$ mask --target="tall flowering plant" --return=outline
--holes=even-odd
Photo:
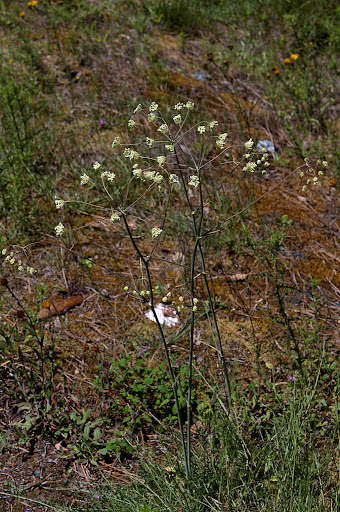
[[[148,107],[138,104],[127,123],[128,129],[136,133],[136,142],[126,145],[117,136],[111,146],[120,159],[126,159],[130,166],[130,176],[123,189],[118,183],[119,166],[112,171],[99,162],[94,162],[92,170],[81,175],[80,182],[81,186],[98,188],[104,193],[107,200],[107,207],[101,207],[112,224],[121,223],[125,230],[143,268],[143,288],[137,290],[121,276],[126,292],[130,292],[149,305],[155,319],[169,370],[176,408],[186,476],[189,486],[192,474],[191,458],[192,395],[194,339],[199,309],[202,304],[197,296],[197,280],[199,276],[203,281],[207,298],[204,305],[207,313],[211,317],[217,343],[217,348],[225,382],[227,407],[231,407],[231,392],[229,371],[223,351],[223,344],[209,282],[204,243],[207,238],[223,230],[229,220],[243,212],[249,205],[226,218],[218,219],[215,225],[208,227],[205,205],[233,172],[267,174],[269,156],[265,148],[258,149],[251,138],[240,146],[241,157],[228,163],[231,167],[222,179],[209,188],[206,172],[214,161],[231,149],[226,132],[218,130],[218,122],[213,120],[190,124],[190,117],[195,105],[192,101],[174,104],[173,110],[165,116],[154,101]],[[170,356],[169,345],[165,327],[156,308],[154,283],[157,276],[151,265],[161,238],[167,233],[168,212],[171,205],[181,195],[186,209],[186,218],[192,234],[191,240],[188,244],[190,251],[190,282],[184,293],[174,301],[172,291],[162,298],[163,303],[171,302],[182,315],[189,311],[186,319],[190,327],[188,354],[188,391],[185,398],[187,412],[186,434],[180,408],[180,388]],[[143,237],[148,237],[150,250],[146,252],[138,238],[133,235],[128,217],[135,214],[136,203],[142,204],[155,189],[163,196],[163,205],[156,225],[151,221],[146,223],[147,229],[142,228]],[[301,177],[308,176],[303,191],[309,184],[318,184],[318,177],[308,160],[299,168]],[[138,198],[131,199],[130,191],[137,181],[142,191]],[[61,236],[66,228],[61,222],[55,228],[56,235]],[[56,198],[56,209],[60,209],[66,204],[64,199]],[[253,202],[256,202],[279,185],[282,180]],[[150,132],[145,136],[145,126]],[[296,169],[282,179],[291,175]],[[209,151],[214,147],[214,152]]]

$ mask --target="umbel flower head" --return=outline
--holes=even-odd
[[[184,103],[180,102],[178,103],[174,106],[175,111],[176,110],[182,110],[184,107],[185,106]]]
[[[170,174],[169,179],[169,183],[174,184],[178,184],[179,182],[179,180],[176,174]]]
[[[110,182],[114,181],[115,177],[116,177],[115,173],[107,171],[105,171],[101,173],[101,178]]]
[[[160,166],[163,166],[166,160],[166,157],[162,155],[157,157],[157,161]]]
[[[155,114],[152,112],[148,114],[148,121],[150,122],[154,122],[157,118],[156,114]]]
[[[120,140],[118,136],[116,137],[115,138],[112,143],[112,148],[113,148],[119,145],[120,144]]]
[[[60,199],[55,199],[55,201],[56,209],[60,209],[64,206],[65,202],[64,200]]]
[[[112,223],[116,223],[117,222],[120,220],[120,216],[116,214],[112,214],[110,218],[110,220]]]
[[[167,124],[162,124],[158,129],[158,131],[164,134],[166,134],[169,130]]]
[[[157,111],[158,107],[158,104],[154,102],[153,101],[150,105],[149,110],[151,112],[153,112]]]
[[[246,149],[250,151],[253,148],[254,142],[252,139],[249,139],[244,145]]]
[[[63,235],[61,234],[63,233],[65,229],[64,225],[61,222],[54,228],[57,236]]]
[[[190,176],[190,180],[189,180],[188,184],[194,187],[197,187],[199,185],[200,181],[198,177],[199,176],[194,175],[192,176]]]
[[[163,230],[160,228],[153,227],[151,232],[152,238],[156,238],[159,237]]]
[[[143,108],[141,104],[138,104],[136,108],[135,107],[134,112],[135,114],[141,111],[142,111]]]
[[[86,184],[90,181],[90,177],[85,173],[81,176],[81,182],[80,180],[81,185],[85,185]]]
[[[221,133],[223,134],[219,134],[218,139],[216,141],[216,147],[219,149],[223,150],[225,146],[226,142],[226,139],[228,134],[226,133]]]

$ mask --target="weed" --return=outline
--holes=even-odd
[[[200,301],[197,291],[197,284],[201,278],[207,297],[206,314],[211,317],[230,407],[231,395],[229,373],[226,363],[213,299],[207,275],[206,257],[204,253],[204,241],[214,233],[222,231],[222,226],[231,219],[240,215],[250,207],[249,203],[227,218],[206,220],[204,205],[224,183],[228,177],[215,184],[205,178],[206,170],[217,157],[208,158],[209,133],[216,131],[218,121],[198,121],[189,129],[185,125],[195,104],[189,100],[185,103],[178,102],[171,113],[163,114],[154,100],[147,109],[141,103],[137,105],[127,123],[129,129],[136,132],[136,142],[120,151],[121,142],[118,136],[113,140],[112,147],[118,151],[119,157],[131,162],[132,170],[128,183],[124,182],[125,176],[117,176],[105,162],[94,162],[92,173],[84,172],[80,180],[81,186],[99,191],[101,186],[109,201],[109,207],[97,205],[110,215],[110,222],[115,225],[122,225],[140,262],[142,289],[138,290],[130,285],[125,287],[126,291],[132,290],[134,295],[149,305],[157,325],[159,335],[164,351],[174,399],[173,409],[177,415],[180,431],[186,476],[190,490],[191,470],[191,430],[194,395],[193,388],[193,366],[195,323]],[[188,283],[185,293],[190,304],[187,322],[190,326],[188,355],[186,397],[170,356],[170,341],[155,309],[155,284],[151,265],[160,239],[166,231],[167,213],[171,204],[179,199],[179,190],[181,190],[186,212],[185,222],[191,232],[189,244]],[[289,318],[285,312],[281,281],[277,255],[284,237],[281,232],[273,232],[270,239],[269,258],[273,262],[276,287],[280,313],[289,335],[293,340],[299,366],[302,371],[302,358],[297,339]],[[147,416],[140,414],[139,407],[141,397],[148,393],[141,373],[137,382],[130,384],[128,389],[118,392],[122,397],[126,423],[141,427]],[[232,162],[231,174],[240,168],[244,174],[258,172],[264,175],[269,164],[265,148],[260,155],[254,146],[254,141],[250,138],[244,145],[245,153],[238,162]],[[155,405],[168,416],[167,407],[170,401],[161,383],[154,382],[156,396],[162,390],[160,402]],[[221,133],[213,137],[219,157],[230,149],[227,145],[227,133]],[[152,241],[151,249],[146,249],[133,235],[131,225],[131,215],[137,219],[140,237]],[[150,206],[151,191],[157,188],[160,194],[153,196],[159,217],[145,218],[145,212]],[[170,300],[179,313],[184,310],[183,297],[174,301],[172,289],[161,299],[166,305]],[[131,376],[126,369],[118,378],[116,385],[130,380]],[[184,421],[180,411],[186,403],[187,441],[184,437]],[[122,362],[112,361],[113,369],[126,368],[126,362],[123,358]],[[55,228],[57,237],[62,235],[66,227],[60,222]],[[134,182],[140,183],[140,196],[135,196]],[[145,137],[145,122],[150,124],[150,136]],[[57,209],[64,205],[64,200],[56,199]],[[310,163],[306,161],[308,172],[315,172]],[[145,376],[147,385],[152,383],[151,376]],[[114,405],[119,410],[122,404],[117,400]],[[135,371],[142,371],[141,360]],[[318,184],[318,177],[314,176],[313,183]],[[304,188],[312,183],[309,177]],[[140,154],[140,147],[145,150],[145,154]],[[190,132],[192,140],[186,141]]]

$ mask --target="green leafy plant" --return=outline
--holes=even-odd
[[[178,414],[174,400],[172,387],[166,363],[163,362],[152,368],[148,367],[145,363],[148,353],[142,358],[127,354],[119,359],[114,359],[109,362],[101,364],[98,369],[99,375],[93,383],[104,398],[105,403],[110,405],[111,412],[110,416],[117,422],[128,425],[130,429],[137,431],[153,423],[155,419],[165,424],[175,424]],[[178,382],[180,387],[179,406],[181,415],[185,414],[186,402],[185,398],[188,391],[187,386],[187,365],[181,365],[178,374]],[[193,389],[192,395],[193,407],[197,404],[196,393]],[[173,360],[172,365],[176,368],[176,364]]]

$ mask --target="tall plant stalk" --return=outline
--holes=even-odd
[[[193,377],[194,340],[199,298],[195,296],[197,276],[202,275],[217,343],[219,357],[224,376],[227,398],[226,410],[230,410],[232,402],[229,373],[223,349],[222,339],[210,286],[206,258],[204,251],[204,239],[223,230],[228,221],[240,214],[268,194],[300,167],[293,171],[254,201],[227,218],[218,219],[214,227],[207,227],[204,232],[204,201],[202,183],[204,172],[212,162],[227,150],[226,144],[227,132],[213,137],[219,154],[210,159],[206,159],[208,144],[207,133],[216,129],[217,121],[208,122],[204,121],[194,125],[184,131],[183,128],[194,105],[191,101],[174,105],[175,114],[171,121],[171,129],[158,110],[158,104],[151,102],[147,113],[141,104],[137,105],[131,118],[128,122],[128,127],[132,130],[139,126],[142,133],[148,123],[155,128],[154,134],[124,148],[122,156],[131,161],[132,171],[130,178],[119,186],[117,183],[116,174],[103,168],[99,161],[93,164],[94,173],[100,171],[100,181],[98,175],[90,176],[85,172],[81,177],[81,185],[94,187],[108,198],[109,206],[107,211],[113,224],[122,220],[131,243],[141,263],[142,270],[146,275],[147,289],[140,292],[132,285],[124,286],[126,290],[133,289],[134,293],[143,298],[144,303],[148,302],[155,320],[169,370],[177,415],[185,471],[189,493],[191,488],[192,471],[191,462],[191,444]],[[171,360],[169,346],[164,328],[159,319],[155,305],[152,270],[150,265],[163,232],[172,193],[177,186],[182,190],[192,234],[190,261],[190,277],[187,293],[190,297],[191,312],[188,321],[190,327],[188,357],[188,390],[185,398],[177,380]],[[136,215],[136,209],[141,207],[141,203],[156,186],[161,191],[169,192],[163,203],[164,211],[161,227],[155,226],[151,229],[151,237],[156,240],[150,253],[145,255],[131,232],[128,220],[130,214]],[[266,172],[269,155],[265,152],[260,153],[254,146],[254,141],[251,139],[244,143],[244,154],[237,162],[233,160],[230,171],[207,191],[206,198],[211,196],[237,169],[244,173]],[[196,159],[185,139],[192,135],[195,144],[198,136],[201,149]],[[185,438],[184,420],[181,414],[179,392],[186,403],[187,419]],[[142,191],[137,199],[133,196],[131,200],[132,184],[137,181],[141,183]],[[316,184],[318,180],[317,175],[312,179],[309,173],[303,190],[312,182]],[[139,145],[147,145],[147,151],[145,156],[138,153]],[[65,228],[61,222],[55,229],[57,235],[61,235]],[[179,156],[180,149],[188,158],[184,165]],[[113,149],[122,145],[117,136],[112,145]],[[305,164],[308,173],[315,172],[308,161]],[[65,201],[56,199],[56,208],[61,208]],[[196,197],[198,206],[193,207],[192,197]],[[126,284],[126,277],[115,274]],[[143,115],[143,123],[138,122]],[[167,297],[163,298],[163,302],[167,302]],[[181,312],[184,305],[178,307]],[[105,207],[100,206],[104,212]]]

